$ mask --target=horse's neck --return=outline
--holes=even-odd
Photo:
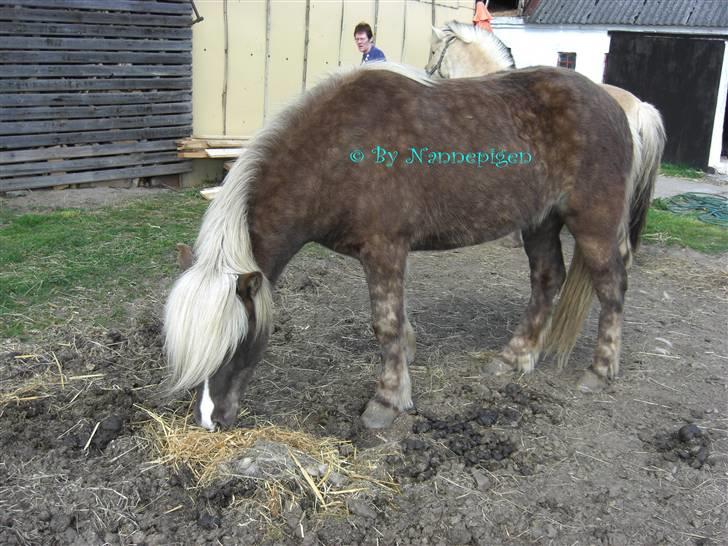
[[[502,68],[490,59],[486,57],[480,57],[475,53],[468,55],[468,62],[463,63],[459,68],[460,73],[457,77],[473,77],[482,76],[496,72]],[[471,49],[476,50],[476,46]]]
[[[475,77],[482,76],[502,70],[507,69],[498,58],[491,50],[487,44],[472,43],[461,43],[461,47],[453,50],[455,54],[451,60],[451,77]]]
[[[306,203],[301,203],[291,199],[287,192],[280,190],[281,185],[261,183],[254,201],[249,204],[248,217],[252,251],[260,270],[271,283],[275,284],[286,266],[304,245],[313,240],[313,235],[299,225],[311,226],[313,222],[301,221],[301,215],[306,213],[308,207]]]

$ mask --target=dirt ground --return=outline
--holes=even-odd
[[[365,544],[369,545],[544,544],[728,544],[728,256],[712,257],[647,244],[632,267],[626,305],[621,377],[604,393],[584,396],[572,388],[579,371],[588,364],[597,326],[594,308],[566,370],[558,370],[548,358],[528,377],[492,378],[482,372],[483,365],[508,339],[528,300],[528,267],[523,251],[492,243],[449,252],[412,254],[408,274],[408,308],[417,336],[417,357],[411,369],[416,410],[399,418],[392,429],[372,434],[361,427],[358,416],[373,391],[379,353],[371,331],[366,286],[358,263],[318,248],[294,258],[277,287],[275,329],[269,349],[244,398],[241,428],[266,423],[345,441],[339,449],[348,460],[365,461],[371,474],[397,484],[391,487],[340,487],[344,510],[324,511],[305,493],[281,501],[281,512],[262,510],[257,502],[266,492],[266,481],[232,472],[201,488],[187,472],[159,462],[149,437],[150,412],[186,414],[189,398],[166,400],[159,393],[165,375],[159,315],[166,295],[135,303],[134,319],[109,331],[78,321],[27,343],[3,339],[0,348],[0,510],[0,544]]]

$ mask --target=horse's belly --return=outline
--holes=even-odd
[[[475,245],[500,238],[520,228],[517,222],[506,222],[494,225],[482,226],[461,226],[462,229],[448,229],[437,233],[429,234],[419,237],[412,242],[410,248],[415,251],[424,250],[431,250],[435,251],[452,249]]]

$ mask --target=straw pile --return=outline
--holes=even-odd
[[[140,408],[152,418],[147,430],[157,455],[152,464],[171,465],[177,472],[186,466],[193,475],[197,486],[202,488],[234,479],[248,478],[255,480],[263,498],[259,498],[272,516],[280,515],[285,504],[307,496],[312,500],[316,512],[345,507],[348,496],[377,489],[394,490],[397,485],[388,479],[380,480],[370,476],[365,463],[356,460],[356,452],[349,443],[329,438],[323,438],[269,424],[257,425],[253,428],[210,432],[188,423],[188,419],[173,415],[159,415],[145,408]]]

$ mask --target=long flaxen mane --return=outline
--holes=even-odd
[[[359,70],[388,70],[408,77],[424,85],[434,84],[425,75],[403,66],[387,63],[378,63],[337,74],[295,100],[260,131],[240,156],[226,178],[223,187],[206,211],[194,248],[195,262],[174,284],[166,304],[164,324],[165,346],[171,377],[169,392],[195,387],[213,374],[229,359],[246,336],[261,336],[270,333],[273,314],[272,290],[269,280],[264,277],[262,285],[253,299],[257,327],[251,333],[248,317],[243,303],[236,293],[238,275],[260,270],[253,254],[247,219],[249,190],[259,180],[262,166],[271,155],[276,144],[283,139],[288,128],[304,116],[307,105],[334,89],[351,74]]]
[[[260,270],[253,256],[247,221],[247,197],[250,186],[257,177],[263,150],[254,147],[245,151],[236,162],[227,177],[224,186],[206,211],[194,249],[196,261],[176,282],[167,301],[164,320],[165,348],[171,373],[170,391],[194,387],[202,382],[230,358],[242,339],[248,334],[260,335],[270,328],[272,311],[272,297],[269,284],[266,278],[254,299],[256,319],[256,332],[249,332],[249,322],[243,303],[236,295],[237,275]]]
[[[445,35],[445,39],[451,38],[456,38],[465,43],[476,45],[483,53],[483,57],[496,65],[498,70],[516,69],[514,60],[507,46],[493,33],[468,24],[455,21],[450,21],[441,29]]]

